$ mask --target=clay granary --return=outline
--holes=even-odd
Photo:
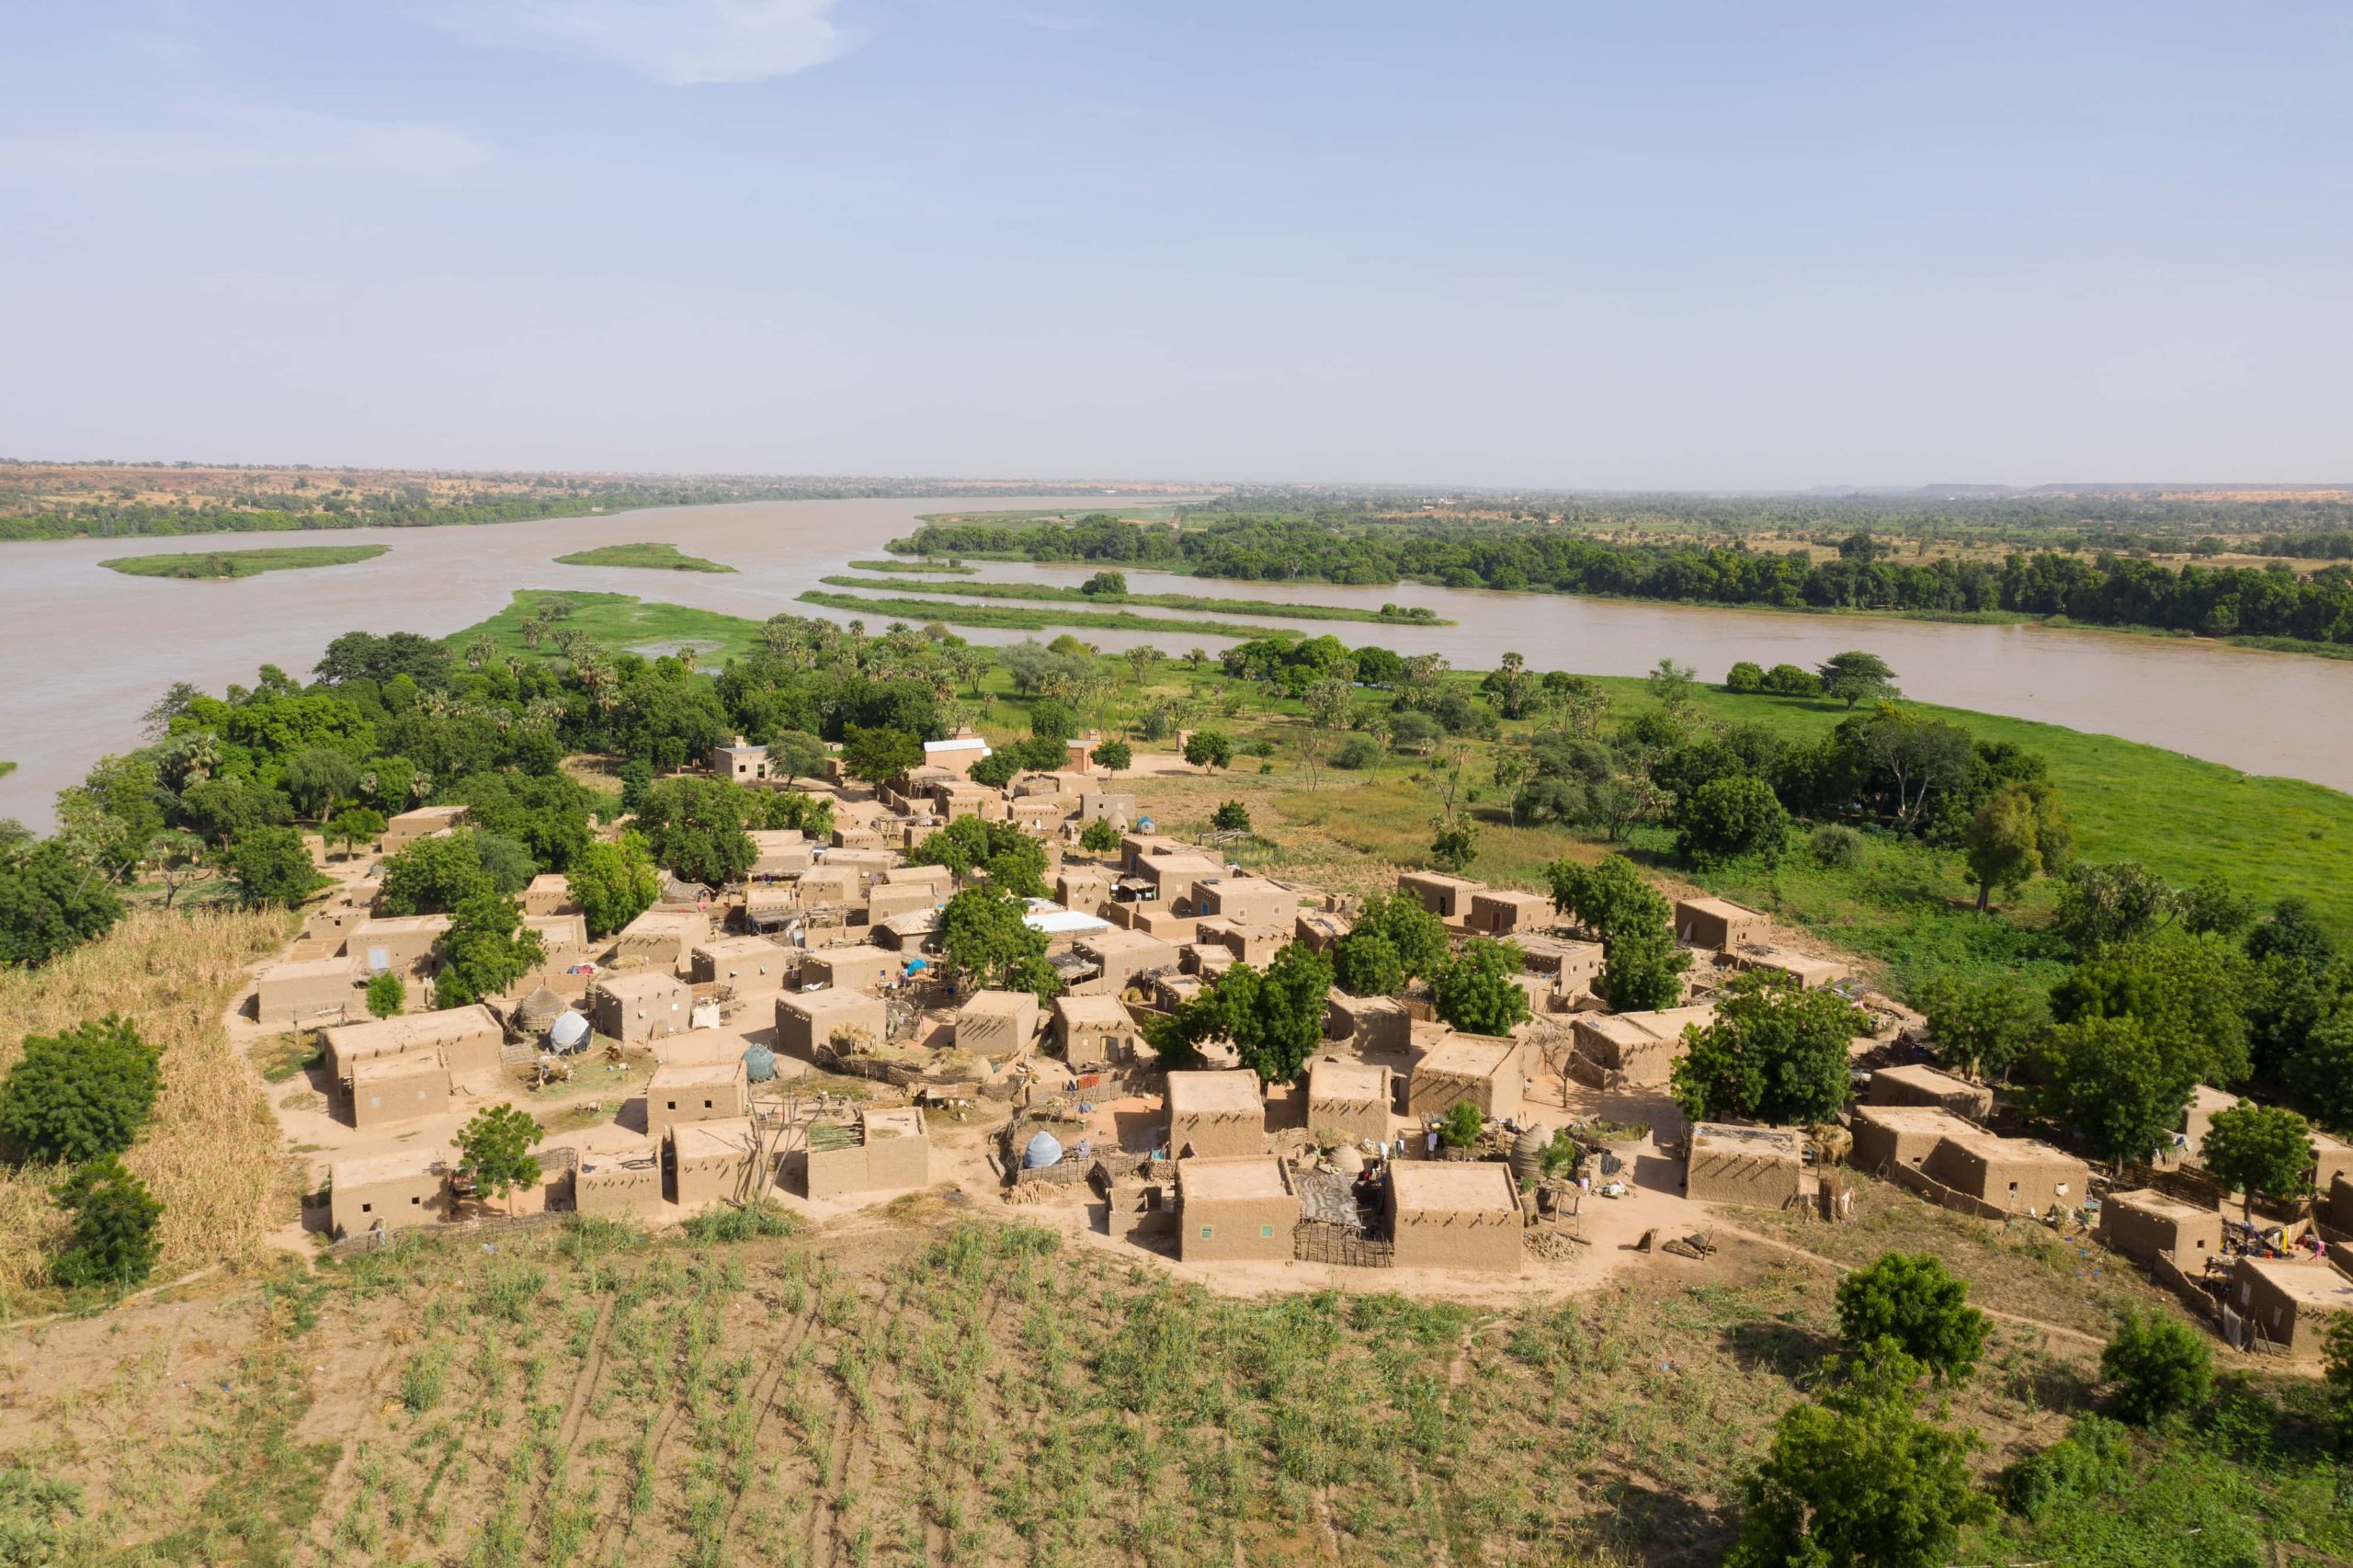
[[[1524,1266],[1524,1218],[1518,1193],[1506,1165],[1491,1162],[1402,1161],[1390,1164],[1382,1199],[1384,1215],[1392,1239],[1394,1266],[1401,1268],[1442,1268],[1518,1273]]]
[[[1173,1156],[1221,1157],[1256,1155],[1266,1151],[1267,1123],[1261,1087],[1256,1074],[1245,1070],[1226,1071],[1171,1071],[1167,1075],[1165,1105],[1169,1131],[1168,1149]]]
[[[1868,1105],[1882,1107],[1935,1107],[1981,1124],[1992,1112],[1993,1100],[1990,1089],[1967,1083],[1923,1064],[1880,1068],[1872,1073],[1866,1099]]]
[[[2344,1312],[2353,1309],[2353,1281],[2328,1262],[2256,1257],[2251,1255],[2239,1256],[2226,1299],[2244,1323],[2250,1348],[2258,1348],[2308,1361],[2324,1354],[2328,1329]]]
[[[1300,1203],[1283,1162],[1269,1153],[1238,1157],[1187,1157],[1176,1161],[1178,1256],[1185,1262],[1286,1261],[1293,1256],[1293,1230],[1300,1218]]]
[[[1686,1144],[1685,1196],[1693,1201],[1782,1208],[1795,1201],[1802,1189],[1805,1141],[1802,1133],[1794,1129],[1701,1122],[1691,1126]]]
[[[689,987],[667,969],[652,969],[601,977],[595,984],[590,997],[589,1015],[596,1030],[625,1044],[637,1045],[683,1032],[691,1027],[692,993]]]
[[[1397,879],[1397,890],[1415,898],[1427,912],[1450,923],[1464,921],[1470,912],[1473,897],[1485,890],[1485,884],[1472,880],[1434,871],[1402,872]]]
[[[922,1111],[912,1107],[864,1110],[847,1122],[814,1122],[807,1128],[804,1191],[812,1199],[837,1199],[867,1192],[926,1187],[930,1183],[930,1142]]]
[[[2222,1256],[2222,1217],[2216,1209],[2190,1204],[2153,1189],[2110,1193],[2101,1205],[2098,1232],[2115,1250],[2145,1263],[2161,1254],[2172,1257],[2177,1265],[2194,1274],[2201,1270],[2207,1259]]]
[[[1920,1167],[1923,1173],[1939,1184],[2007,1213],[2043,1214],[2054,1205],[2066,1209],[2078,1206],[2088,1193],[2088,1169],[2086,1163],[2040,1142],[1977,1133],[1942,1137]]]
[[[740,1062],[669,1065],[655,1068],[645,1089],[645,1127],[647,1137],[658,1143],[669,1129],[678,1124],[744,1118],[750,1107],[746,1068]]]
[[[815,991],[785,993],[776,1000],[776,1051],[805,1062],[816,1062],[821,1049],[832,1046],[838,1038],[859,1040],[869,1047],[885,1042],[889,1028],[889,1006],[878,996],[856,989],[824,989]]]
[[[1385,1066],[1333,1056],[1320,1056],[1310,1062],[1308,1078],[1308,1130],[1317,1140],[1329,1136],[1350,1142],[1382,1143],[1389,1139],[1394,1094],[1392,1071]]]
[[[1142,1036],[1125,1004],[1109,995],[1080,996],[1062,995],[1053,1002],[1051,1035],[1063,1060],[1073,1071],[1085,1071],[1134,1061]]]
[[[1674,932],[1678,940],[1688,946],[1722,951],[1762,941],[1769,928],[1768,919],[1760,913],[1721,899],[1704,897],[1676,902],[1673,912]]]
[[[1472,895],[1466,923],[1472,931],[1495,937],[1518,937],[1546,931],[1557,922],[1558,916],[1551,897],[1542,894],[1484,888]]]
[[[1981,1128],[1938,1107],[1867,1105],[1855,1108],[1850,1122],[1852,1143],[1847,1162],[1857,1169],[1883,1176],[1898,1166],[1920,1169],[1939,1141],[1949,1136],[1970,1137],[1983,1132]]]
[[[1489,1037],[1449,1032],[1415,1062],[1408,1075],[1406,1109],[1411,1117],[1443,1116],[1453,1105],[1468,1101],[1490,1119],[1518,1119],[1523,1112],[1525,1087],[1522,1073],[1520,1041],[1507,1037]]]
[[[450,1217],[449,1154],[439,1149],[419,1149],[334,1163],[329,1176],[330,1233],[338,1237],[437,1223]]]

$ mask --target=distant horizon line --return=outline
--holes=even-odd
[[[226,461],[186,459],[40,458],[0,457],[0,470],[118,469],[126,471],[338,474],[496,479],[547,478],[600,481],[660,481],[892,485],[916,492],[926,486],[990,486],[1009,494],[1082,491],[1094,488],[1210,495],[1257,491],[1454,498],[1594,496],[1989,499],[2076,494],[2353,494],[2353,481],[2086,481],[2016,484],[1991,481],[1690,486],[1145,477],[1128,475],[996,476],[929,473],[829,472],[714,469],[575,469],[547,467],[406,466],[362,463]]]

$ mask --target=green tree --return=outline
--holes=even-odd
[[[371,975],[365,988],[364,1000],[368,1011],[373,1017],[383,1018],[396,1016],[404,1011],[406,1002],[406,985],[402,974],[387,969]]]
[[[2002,979],[1972,981],[1939,975],[1921,983],[1912,998],[1927,1020],[1929,1038],[1942,1064],[1971,1076],[1998,1076],[2021,1056],[2048,1023],[2048,1012],[2041,996]]]
[[[312,747],[295,753],[282,765],[281,784],[288,798],[304,815],[319,819],[337,799],[348,799],[356,793],[359,778],[359,767],[344,752],[322,747]]]
[[[1778,858],[1785,847],[1790,826],[1788,813],[1764,778],[1738,773],[1704,783],[1682,800],[1675,813],[1677,854],[1691,864],[1706,865],[1753,855],[1769,861]]]
[[[1078,733],[1079,721],[1076,710],[1067,702],[1058,698],[1047,697],[1033,703],[1029,712],[1030,737],[1059,749]]]
[[[1091,855],[1099,856],[1116,854],[1120,847],[1121,834],[1107,818],[1096,818],[1086,823],[1080,835],[1080,847]]]
[[[1004,789],[1023,768],[1023,755],[1017,746],[1007,746],[995,749],[974,761],[966,771],[972,782],[995,789]]]
[[[2072,852],[2073,837],[2055,790],[2045,782],[2008,780],[1981,801],[1964,830],[1963,851],[1970,876],[1978,884],[1978,912],[1988,912],[1995,889],[2013,893],[2038,874],[2063,871]]]
[[[1849,1094],[1849,1043],[1870,1027],[1861,1011],[1830,989],[1802,990],[1784,976],[1756,970],[1733,978],[1709,1025],[1688,1031],[1688,1050],[1671,1068],[1671,1091],[1678,1105],[1692,1120],[1757,1120],[1778,1125],[1833,1119]]]
[[[1295,1083],[1323,1039],[1323,1022],[1333,981],[1331,964],[1302,944],[1291,941],[1279,949],[1263,971],[1245,963],[1232,964],[1205,999],[1214,1003],[1207,1019],[1217,1026],[1212,1034],[1195,1037],[1205,1040],[1219,1032],[1233,1042],[1241,1065],[1255,1071],[1266,1083]]]
[[[2109,945],[2137,941],[2157,935],[2178,915],[2179,894],[2137,861],[2075,865],[2066,875],[2054,909],[2052,928],[2081,953],[2089,954]]]
[[[83,1163],[130,1149],[150,1114],[160,1087],[161,1048],[146,1041],[129,1019],[112,1014],[52,1036],[27,1035],[20,1054],[0,1084],[0,1131],[28,1161]]]
[[[1396,945],[1376,931],[1355,930],[1334,945],[1333,953],[1336,983],[1344,991],[1358,996],[1390,995],[1403,989],[1406,980]]]
[[[1656,1010],[1676,1006],[1683,997],[1683,976],[1690,966],[1693,957],[1663,930],[1629,930],[1606,945],[1597,986],[1599,994],[1618,1010]]]
[[[544,1131],[528,1112],[512,1105],[495,1104],[477,1111],[455,1135],[462,1170],[471,1176],[476,1193],[488,1198],[507,1198],[517,1189],[537,1184],[542,1172],[540,1161],[529,1152],[544,1138]]]
[[[1251,816],[1246,804],[1237,800],[1229,800],[1221,803],[1213,812],[1211,824],[1213,830],[1222,832],[1248,833],[1252,831]]]
[[[315,869],[310,851],[301,835],[290,827],[262,826],[245,830],[232,842],[225,854],[226,866],[246,904],[295,907],[327,881]]]
[[[1671,933],[1671,906],[1628,858],[1615,853],[1589,865],[1565,859],[1552,861],[1544,869],[1556,910],[1605,945],[1628,930],[1653,929]]]
[[[1081,585],[1081,592],[1090,596],[1125,597],[1129,590],[1123,573],[1117,570],[1107,570],[1095,573]]]
[[[2300,1199],[2309,1191],[2316,1160],[2310,1127],[2303,1117],[2286,1108],[2258,1106],[2242,1099],[2236,1106],[2215,1113],[2200,1148],[2200,1163],[2217,1178],[2243,1194],[2243,1215],[2251,1219],[2251,1202],[2256,1195],[2282,1203]]]
[[[2038,1050],[2037,1060],[2044,1080],[2036,1098],[2044,1114],[2083,1134],[2099,1158],[2108,1160],[2145,1159],[2165,1143],[2181,1121],[2198,1076],[2195,1071],[2161,1051],[2138,1018],[2092,1016],[2052,1028]]]
[[[1132,766],[1133,757],[1131,749],[1126,742],[1114,739],[1101,742],[1088,755],[1096,766],[1105,768],[1114,776]]]
[[[642,835],[626,832],[618,843],[593,842],[576,858],[566,879],[572,897],[579,904],[589,935],[598,939],[615,933],[652,907],[661,895],[661,878]]]
[[[358,842],[373,843],[386,831],[387,820],[383,813],[371,808],[354,806],[346,808],[335,813],[326,826],[327,835],[331,842],[341,844],[347,858]]]
[[[1765,687],[1765,670],[1756,663],[1745,660],[1736,662],[1732,665],[1725,680],[1725,690],[1736,694],[1751,694],[1762,691]]]
[[[842,756],[845,773],[853,779],[878,785],[922,765],[925,754],[920,737],[906,731],[888,726],[867,727],[846,725]]]
[[[1517,981],[1523,961],[1518,944],[1474,937],[1466,941],[1432,976],[1433,1003],[1440,1019],[1458,1029],[1473,1034],[1502,1036],[1531,1016],[1526,992]]]
[[[1957,1384],[1967,1381],[1981,1356],[1990,1325],[1984,1314],[1967,1304],[1967,1283],[1950,1274],[1934,1255],[1890,1251],[1868,1267],[1850,1273],[1839,1281],[1835,1294],[1842,1337],[1854,1351],[1868,1351],[1889,1340],[1942,1381]]]
[[[441,1008],[460,1006],[506,993],[546,956],[540,933],[524,925],[520,905],[511,897],[486,890],[465,900],[452,915],[450,926],[437,937],[433,948],[440,961],[434,981],[435,999]]]
[[[758,856],[746,830],[756,793],[725,778],[676,778],[662,780],[646,791],[637,812],[636,825],[656,864],[690,881],[718,887],[744,880]]]
[[[1442,1116],[1437,1130],[1441,1145],[1452,1149],[1468,1149],[1475,1146],[1483,1129],[1484,1118],[1476,1106],[1465,1101],[1456,1101]]]
[[[1431,861],[1435,867],[1450,874],[1462,874],[1475,863],[1477,829],[1474,823],[1466,816],[1449,820],[1441,819],[1429,851]]]
[[[2249,964],[2242,953],[2222,937],[2183,937],[2109,948],[2075,968],[2052,988],[2051,1007],[2053,1017],[2064,1024],[2093,1017],[2133,1018],[2144,1027],[2158,1052],[2197,1079],[2226,1085],[2245,1081],[2251,1070],[2248,1027],[2243,1001],[2254,985]]]
[[[941,945],[960,972],[971,978],[975,988],[1026,990],[1048,1000],[1060,989],[1058,977],[1047,960],[1047,936],[1025,924],[1028,906],[1023,899],[991,881],[976,882],[957,892],[942,909],[939,928]]]
[[[2120,1419],[2143,1426],[2156,1426],[2175,1416],[2195,1413],[2206,1404],[2211,1390],[2211,1358],[2206,1336],[2189,1324],[2164,1313],[2128,1312],[2104,1348],[2100,1362],[2103,1376],[2116,1386],[2111,1403]]]
[[[2341,1444],[2353,1445],[2353,1313],[2338,1312],[2331,1319],[2324,1338],[2325,1356],[2324,1372],[2327,1411]]]
[[[1880,657],[1866,652],[1851,651],[1835,655],[1817,668],[1821,692],[1843,703],[1850,712],[1862,701],[1877,701],[1900,696],[1893,686],[1895,672]]]
[[[1184,760],[1192,766],[1218,769],[1231,767],[1233,747],[1231,736],[1222,732],[1206,729],[1194,732],[1186,738],[1182,753]]]
[[[161,1249],[154,1236],[163,1208],[139,1178],[130,1173],[111,1153],[80,1165],[52,1192],[60,1205],[74,1216],[74,1226],[63,1247],[50,1257],[49,1271],[53,1282],[67,1289],[125,1288],[141,1284],[150,1276]]]
[[[1969,1459],[1978,1443],[1973,1435],[1951,1433],[1919,1416],[1913,1403],[1899,1352],[1896,1369],[1830,1391],[1820,1403],[1795,1406],[1781,1416],[1767,1456],[1745,1488],[1745,1513],[1739,1539],[1725,1561],[1728,1568],[1943,1568],[1962,1529],[1989,1517],[1992,1503],[1977,1490]]]
[[[464,900],[484,892],[517,892],[529,881],[532,863],[525,854],[517,864],[514,857],[521,853],[512,841],[469,828],[422,838],[387,858],[382,864],[379,907],[388,915],[407,915],[454,911]]]
[[[1404,979],[1429,979],[1449,957],[1450,946],[1444,924],[1409,894],[1397,892],[1368,900],[1355,917],[1351,930],[1352,937],[1377,936],[1386,940],[1394,949]]]
[[[800,777],[817,777],[824,772],[828,754],[823,741],[815,734],[801,731],[785,731],[778,733],[767,744],[770,776],[789,782]]]
[[[74,861],[63,846],[52,840],[40,843],[20,854],[0,855],[0,967],[38,966],[108,932],[120,916],[123,905],[114,889]]]

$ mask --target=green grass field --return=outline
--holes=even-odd
[[[297,547],[272,547],[236,551],[198,551],[115,558],[100,561],[99,565],[124,574],[192,580],[234,580],[269,572],[350,564],[384,555],[390,547],[379,544]]]
[[[559,564],[667,570],[722,574],[734,573],[733,567],[681,552],[675,544],[665,542],[640,542],[596,547],[554,558]]]
[[[801,601],[876,619],[973,627],[1035,631],[1060,627],[1105,631],[1187,633],[1239,639],[1275,638],[1298,635],[1287,629],[1189,618],[1143,616],[1126,611],[1097,612],[1037,609],[927,601],[920,597],[875,598],[810,589],[796,597]],[[912,588],[913,585],[889,585],[895,589]]]
[[[693,645],[710,667],[717,668],[726,658],[747,653],[756,645],[759,621],[675,605],[645,602],[631,595],[560,590],[517,590],[506,608],[443,640],[453,650],[462,650],[473,638],[487,636],[498,645],[501,655],[540,660],[562,657],[551,637],[542,637],[535,648],[527,642],[524,628],[543,600],[557,600],[570,607],[570,613],[555,625],[576,628],[612,650]]]
[[[1048,584],[889,582],[847,575],[828,575],[820,580],[830,585],[871,591],[950,595],[1054,603],[1124,605],[1188,610],[1214,614],[1256,614],[1293,618],[1418,625],[1452,625],[1451,620],[1403,615],[1393,616],[1358,608],[1272,600],[1213,597],[1177,593],[1142,594],[1086,593],[1075,586]]]
[[[978,568],[959,563],[922,559],[918,560],[855,560],[847,563],[850,568],[857,571],[894,574],[970,574],[977,573]]]

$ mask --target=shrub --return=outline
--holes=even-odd
[[[119,1153],[131,1145],[152,1110],[160,1085],[160,1047],[149,1045],[128,1019],[111,1015],[55,1036],[27,1036],[21,1055],[0,1085],[0,1130],[28,1160],[85,1163]]]
[[[1725,687],[1730,693],[1751,694],[1762,691],[1765,687],[1765,672],[1761,666],[1752,661],[1739,661],[1732,666],[1726,677]]]
[[[74,1216],[74,1227],[65,1244],[51,1260],[51,1275],[56,1283],[66,1288],[126,1287],[141,1284],[151,1273],[160,1250],[154,1233],[163,1209],[142,1182],[127,1171],[112,1153],[78,1166],[53,1192],[60,1204]]]
[[[399,972],[388,970],[371,975],[365,990],[365,1006],[371,1016],[379,1019],[394,1017],[404,1010],[406,999],[406,985]]]
[[[2077,1417],[2068,1436],[2040,1452],[2022,1460],[2003,1475],[2001,1485],[2005,1500],[2014,1511],[2030,1521],[2038,1520],[2061,1503],[2115,1491],[2126,1480],[2126,1437],[2122,1426],[2096,1415]]]
[[[730,1243],[794,1235],[803,1228],[800,1220],[771,1199],[762,1199],[745,1207],[725,1207],[703,1210],[687,1220],[680,1228],[688,1238],[699,1244]]]
[[[1008,784],[1020,767],[1020,758],[1015,748],[997,748],[974,762],[969,769],[969,776],[972,781],[992,788],[1002,788]]]
[[[1342,743],[1331,756],[1331,767],[1345,770],[1359,770],[1373,767],[1381,759],[1381,750],[1377,742],[1368,735],[1353,734]]]
[[[1222,802],[1216,808],[1211,819],[1211,826],[1218,831],[1246,833],[1253,831],[1249,811],[1245,803],[1237,800],[1229,800]]]
[[[1441,1144],[1449,1148],[1468,1148],[1475,1144],[1483,1126],[1483,1117],[1475,1106],[1464,1101],[1458,1101],[1449,1108],[1441,1119],[1438,1131]]]
[[[1223,768],[1231,766],[1234,746],[1230,735],[1215,730],[1201,730],[1192,733],[1186,740],[1182,754],[1185,761],[1192,766],[1214,768]]]
[[[2101,1357],[2102,1375],[2117,1385],[2111,1403],[2119,1417],[2134,1425],[2150,1426],[2204,1406],[2211,1391],[2211,1356],[2204,1335],[2181,1321],[2154,1313],[2129,1312],[2108,1343]]]
[[[1864,860],[1865,840],[1860,832],[1842,824],[1831,824],[1817,827],[1808,838],[1808,849],[1818,864],[1832,869],[1853,869]]]
[[[265,825],[247,829],[233,839],[227,851],[228,869],[246,904],[290,907],[302,902],[326,881],[314,868],[309,850],[301,835],[292,828]]]
[[[1966,1304],[1967,1283],[1950,1275],[1934,1255],[1891,1252],[1871,1265],[1846,1277],[1836,1288],[1836,1307],[1843,1338],[1851,1346],[1866,1349],[1890,1339],[1910,1357],[1926,1366],[1940,1381],[1965,1381],[1981,1354],[1990,1324],[1984,1313]]]
[[[1763,686],[1766,691],[1779,695],[1792,696],[1815,696],[1821,693],[1823,687],[1821,679],[1812,672],[1790,664],[1779,664],[1764,674]]]
[[[1103,855],[1116,853],[1120,847],[1122,836],[1108,819],[1097,818],[1086,824],[1080,835],[1079,846],[1089,854]]]

